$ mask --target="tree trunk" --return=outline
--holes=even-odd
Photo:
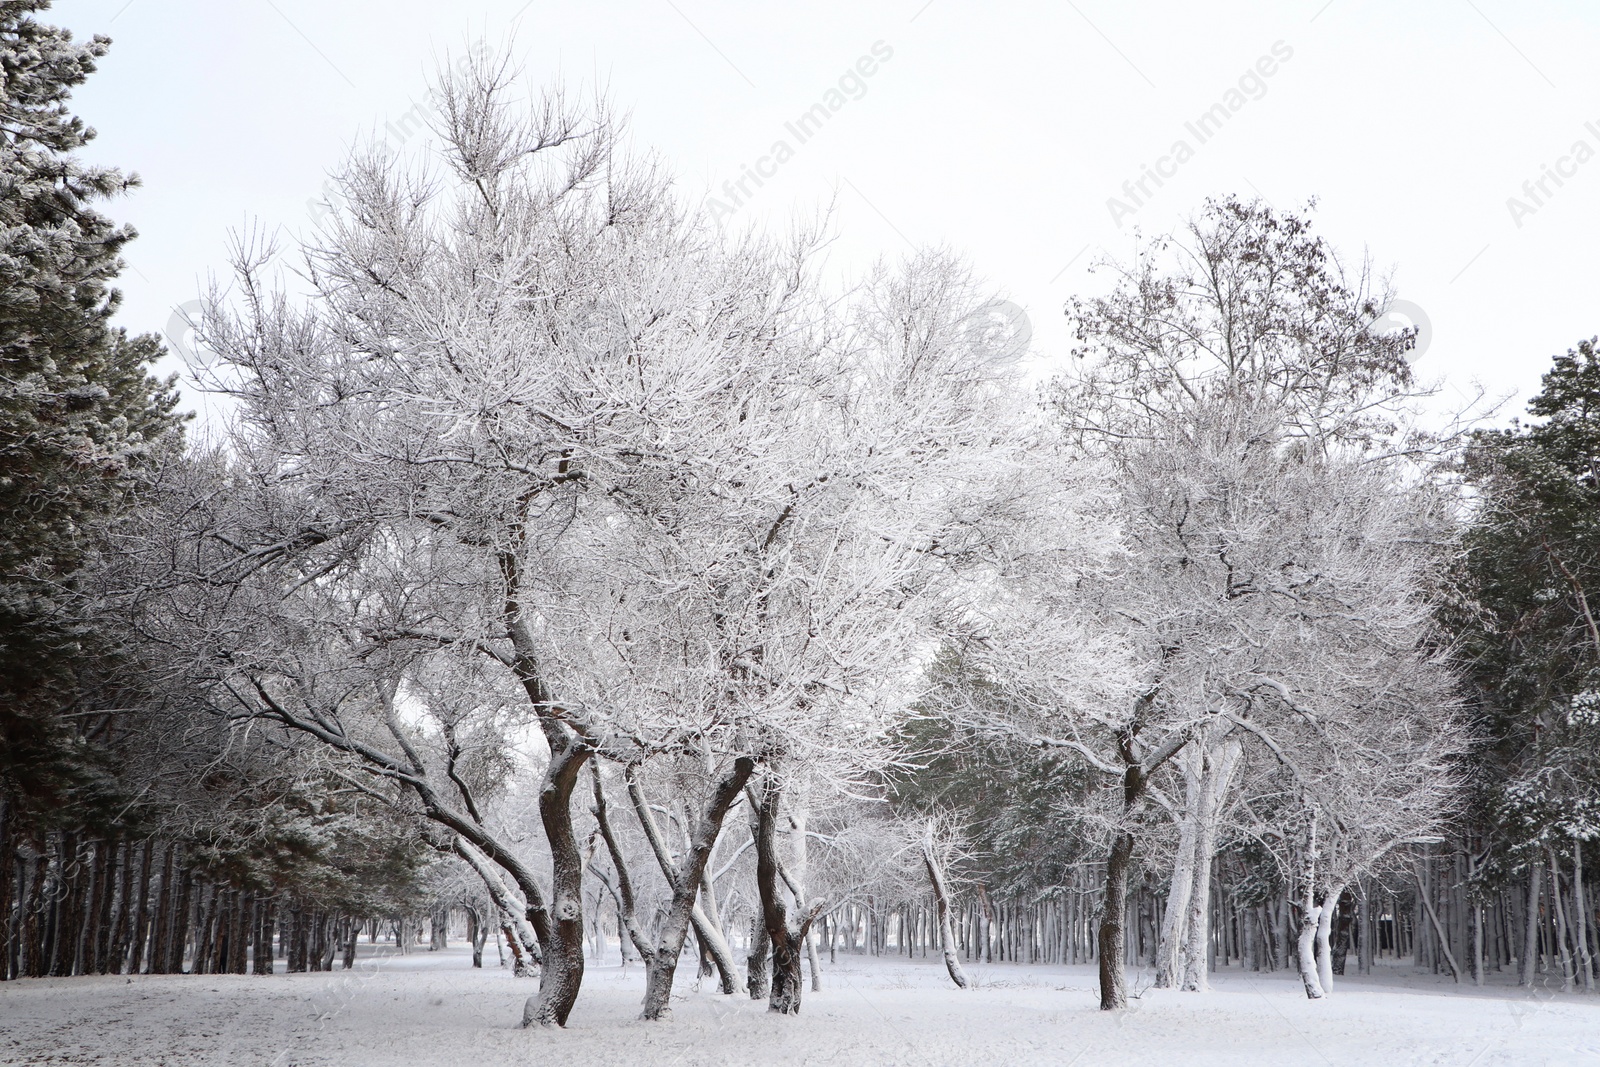
[[[357,955],[357,949],[360,925],[355,919],[345,919],[342,929],[342,968],[348,970],[354,967]]]
[[[1127,1007],[1127,989],[1124,965],[1126,944],[1124,925],[1125,920],[1127,871],[1132,857],[1135,842],[1133,833],[1126,829],[1116,837],[1107,860],[1104,905],[1099,932],[1099,976],[1102,1010],[1121,1010]]]
[[[179,974],[184,973],[184,962],[191,919],[191,899],[194,880],[188,873],[178,872],[177,901],[174,914],[173,929],[171,940],[168,973]]]
[[[1374,957],[1377,947],[1378,936],[1371,893],[1363,882],[1359,887],[1358,910],[1359,921],[1358,970],[1360,974],[1368,975],[1372,974]]]
[[[1170,988],[1181,983],[1184,969],[1184,955],[1190,911],[1189,904],[1195,861],[1195,839],[1204,782],[1198,750],[1187,754],[1182,764],[1185,780],[1185,807],[1178,824],[1179,836],[1155,965],[1154,984],[1156,988]]]
[[[1439,918],[1427,886],[1423,879],[1420,867],[1415,867],[1419,898],[1425,910],[1437,939],[1440,951],[1452,973],[1455,982],[1459,984],[1461,980],[1460,968],[1449,945],[1445,930]]]
[[[126,961],[134,916],[133,904],[135,873],[134,863],[135,851],[133,843],[125,840],[121,846],[121,871],[112,928],[109,934],[107,953],[102,973],[121,974]],[[0,972],[4,964],[0,963]]]
[[[935,900],[940,948],[947,972],[956,986],[962,989],[968,988],[968,980],[958,958],[950,917],[948,896],[942,864],[936,854],[933,821],[928,821],[922,843],[923,857]]]
[[[785,869],[785,880],[798,902],[804,895],[809,865],[809,840],[807,828],[807,810],[803,804],[794,804],[791,809],[789,821],[793,835],[792,864]],[[820,968],[813,935],[809,931],[803,939],[810,972],[811,992],[820,992],[822,988]]]
[[[1583,880],[1582,848],[1584,843],[1580,838],[1573,837],[1574,864],[1573,885],[1573,899],[1575,915],[1575,936],[1585,992],[1593,993],[1594,989],[1594,976],[1593,961],[1588,945],[1588,934],[1590,919]]]
[[[1242,750],[1238,741],[1208,742],[1196,755],[1200,767],[1191,770],[1195,785],[1193,801],[1186,810],[1193,824],[1187,834],[1193,854],[1187,867],[1192,884],[1183,899],[1188,914],[1170,924],[1182,929],[1183,941],[1173,947],[1173,975],[1186,991],[1203,991],[1209,986],[1211,891],[1218,825],[1222,804]]]
[[[158,932],[161,926],[160,918],[162,893],[158,892],[156,907],[156,921],[152,924],[149,920],[148,905],[152,871],[152,854],[161,848],[152,838],[143,844],[142,850],[140,882],[135,920],[133,945],[128,974],[138,974],[142,972],[148,941],[152,939],[149,927],[153,925]]]
[[[16,941],[21,900],[15,895],[17,843],[12,825],[11,806],[4,795],[0,793],[0,981],[10,980],[13,976],[14,945]]]
[[[1332,952],[1332,926],[1339,916],[1339,903],[1344,891],[1343,883],[1325,888],[1323,902],[1317,919],[1316,938],[1316,950],[1319,983],[1325,996],[1333,991],[1334,963]]]
[[[1572,992],[1574,976],[1572,956],[1568,946],[1568,925],[1566,920],[1560,881],[1560,866],[1553,848],[1547,845],[1547,854],[1550,860],[1551,899],[1554,912],[1554,931],[1560,961],[1562,968],[1562,992]]]
[[[1299,935],[1297,941],[1298,966],[1307,999],[1321,999],[1324,995],[1316,965],[1314,945],[1320,918],[1320,910],[1314,900],[1314,883],[1309,876],[1304,881],[1302,908]]]
[[[1132,823],[1115,837],[1107,862],[1104,908],[1099,933],[1099,973],[1102,1010],[1122,1010],[1128,1005],[1125,963],[1127,947],[1125,930],[1127,877],[1135,845]],[[1125,767],[1123,774],[1123,815],[1130,820],[1142,802],[1148,784],[1146,768],[1135,760],[1133,754],[1133,736],[1131,731],[1122,738],[1121,746]]]
[[[751,920],[750,946],[747,956],[747,975],[746,988],[751,1000],[761,1000],[768,997],[770,990],[769,956],[771,943],[767,933],[764,916],[758,913]]]
[[[1332,975],[1345,976],[1348,952],[1351,946],[1353,930],[1355,923],[1353,912],[1354,902],[1347,904],[1345,894],[1341,891],[1334,916],[1331,943]]]
[[[542,714],[551,751],[549,763],[539,797],[539,809],[552,859],[552,891],[549,940],[545,946],[539,993],[525,1004],[523,1026],[565,1026],[581,986],[584,969],[582,882],[584,863],[575,835],[570,805],[571,794],[590,749],[569,727]]]
[[[445,908],[434,908],[430,914],[430,930],[429,951],[440,951],[448,948],[448,932],[449,910]]]
[[[258,975],[270,975],[274,973],[274,963],[272,939],[272,933],[275,921],[275,904],[271,898],[257,900],[257,930],[254,951],[253,972]]]
[[[757,859],[757,880],[766,932],[771,945],[772,977],[768,1011],[783,1014],[796,1014],[800,1011],[803,988],[802,957],[803,943],[817,911],[791,916],[784,902],[781,881],[781,864],[777,846],[777,822],[779,815],[780,796],[778,784],[770,774],[763,784],[758,810]],[[795,911],[800,912],[805,906],[803,901],[795,901]]]
[[[1519,973],[1519,985],[1531,986],[1535,977],[1539,950],[1540,897],[1543,878],[1542,862],[1536,859],[1530,862],[1525,919],[1525,927]]]
[[[731,995],[734,990],[732,955],[725,942],[704,916],[697,903],[704,870],[729,809],[740,794],[754,769],[754,759],[741,755],[716,784],[694,828],[684,855],[674,864],[665,845],[633,768],[628,769],[627,785],[636,813],[673,893],[651,954],[646,960],[647,972],[643,1019],[664,1019],[670,1012],[670,996],[676,968],[690,924],[697,914],[696,933],[702,948],[710,950],[722,975],[722,992]]]
[[[483,920],[478,908],[474,905],[466,905],[467,925],[467,936],[472,949],[472,966],[476,969],[481,969],[483,952],[486,941],[488,926]]]
[[[527,916],[527,909],[520,906],[510,894],[497,869],[477,847],[463,837],[457,835],[452,847],[478,874],[501,920],[501,924],[511,930],[520,946],[514,954],[517,963],[516,976],[532,975],[532,965],[541,959],[537,929]]]

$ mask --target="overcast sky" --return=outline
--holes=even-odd
[[[89,157],[140,173],[145,186],[113,209],[142,234],[126,255],[124,325],[157,331],[225,265],[229,232],[254,223],[287,239],[310,231],[326,174],[367,137],[402,141],[435,62],[478,37],[511,42],[535,82],[601,83],[630,118],[635,144],[659,153],[693,198],[715,196],[729,225],[772,224],[835,202],[833,262],[847,270],[930,243],[963,251],[984,278],[1026,310],[1046,360],[1064,352],[1063,301],[1101,283],[1086,270],[1098,257],[1128,255],[1136,226],[1151,235],[1172,228],[1211,194],[1259,195],[1282,209],[1318,198],[1317,227],[1348,255],[1392,270],[1399,297],[1425,314],[1432,334],[1417,368],[1455,391],[1519,392],[1518,410],[1553,354],[1600,330],[1600,262],[1595,242],[1600,182],[1599,4],[1496,0],[1286,0],[1251,3],[967,3],[951,0],[754,5],[691,0],[583,4],[509,0],[460,5],[414,0],[63,0],[46,16],[76,33],[112,36],[113,50],[74,102],[99,135]],[[819,103],[828,118],[799,123]]]

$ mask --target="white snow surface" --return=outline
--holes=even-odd
[[[1185,1064],[1415,1065],[1592,1064],[1600,1061],[1600,999],[1499,986],[1477,991],[1394,965],[1369,978],[1345,977],[1329,1000],[1309,1003],[1292,977],[1223,971],[1204,995],[1144,988],[1125,1014],[1098,1012],[1091,967],[969,966],[974,989],[955,990],[935,960],[843,956],[823,970],[824,992],[806,992],[800,1017],[770,1016],[763,1004],[693,988],[693,961],[685,959],[670,1021],[646,1024],[637,1018],[643,985],[641,967],[590,963],[580,1000],[565,1031],[520,1030],[521,1005],[537,985],[493,964],[474,972],[465,948],[394,956],[364,948],[354,971],[266,976],[119,976],[21,980],[0,985],[0,1064],[206,1065],[292,1067],[487,1067],[504,1064],[619,1065],[1018,1065]]]

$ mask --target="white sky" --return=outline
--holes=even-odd
[[[1551,355],[1600,330],[1599,156],[1577,165],[1518,226],[1506,202],[1560,161],[1580,139],[1600,154],[1600,4],[1498,0],[1294,0],[1216,3],[969,3],[952,0],[756,5],[694,0],[570,4],[499,0],[459,6],[422,0],[60,0],[44,19],[114,39],[111,55],[75,98],[75,109],[101,133],[87,155],[141,174],[145,187],[113,209],[142,233],[126,255],[124,324],[135,331],[164,330],[173,312],[225,266],[228,232],[252,223],[291,235],[311,229],[310,202],[351,147],[422,101],[434,61],[478,36],[514,42],[532,80],[606,85],[619,108],[631,112],[635,144],[657,151],[693,196],[714,192],[785,139],[797,150],[735,218],[779,224],[836,196],[834,261],[848,270],[915,244],[943,244],[966,253],[981,274],[1030,313],[1036,349],[1059,356],[1067,342],[1060,309],[1067,295],[1096,290],[1087,268],[1098,255],[1127,255],[1134,224],[1153,234],[1171,228],[1210,194],[1259,194],[1282,209],[1319,197],[1318,228],[1348,254],[1392,268],[1400,297],[1426,310],[1433,336],[1418,369],[1455,389],[1530,394]],[[785,130],[879,42],[893,53],[806,144]],[[1279,41],[1293,53],[1204,145],[1183,127],[1220,100]],[[1106,203],[1183,138],[1195,154],[1119,229]]]

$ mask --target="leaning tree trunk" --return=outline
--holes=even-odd
[[[453,843],[454,851],[465,860],[479,875],[501,920],[501,924],[512,932],[520,945],[520,950],[514,954],[518,964],[514,972],[518,977],[532,975],[534,966],[541,960],[537,930],[527,916],[527,909],[520,907],[510,894],[497,869],[477,847],[463,837],[457,836]]]
[[[935,900],[941,951],[948,974],[958,988],[967,989],[969,983],[957,955],[949,908],[948,893],[942,864],[935,852],[934,827],[931,820],[927,825],[922,844],[922,853]]]
[[[647,974],[643,1018],[653,1020],[669,1015],[671,987],[691,920],[698,916],[696,931],[701,947],[711,952],[723,977],[723,993],[732,993],[732,960],[728,947],[701,912],[697,902],[706,865],[727,813],[754,771],[754,760],[742,755],[718,781],[695,826],[684,855],[674,864],[635,773],[630,767],[626,782],[636,813],[673,893],[654,946],[646,961]]]
[[[1439,918],[1432,899],[1431,891],[1425,882],[1422,865],[1414,864],[1415,877],[1417,882],[1419,899],[1434,931],[1439,949],[1452,973],[1455,982],[1459,984],[1461,980],[1461,969],[1451,949],[1448,934]]]

